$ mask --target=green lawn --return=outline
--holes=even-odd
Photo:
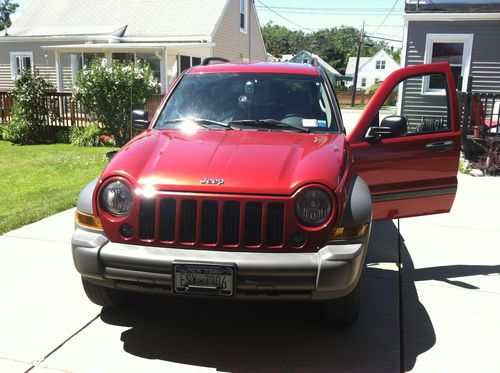
[[[7,142],[0,140],[0,234],[38,220],[53,214],[75,206],[79,192],[88,182],[100,175],[107,163],[105,154],[114,149],[108,148],[86,148],[63,144],[27,146],[14,146]]]

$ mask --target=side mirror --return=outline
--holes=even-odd
[[[141,110],[134,110],[131,115],[132,123],[132,127],[137,130],[146,130],[148,127],[150,123],[149,115],[147,111]]]
[[[391,138],[398,137],[406,135],[407,131],[407,120],[405,116],[400,116],[393,115],[384,118],[379,126],[374,126],[370,127],[366,135],[366,139],[374,139]]]

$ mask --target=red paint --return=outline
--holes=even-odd
[[[345,140],[343,135],[311,134],[256,131],[234,131],[200,130],[193,133],[184,133],[178,130],[162,131],[148,130],[125,146],[109,164],[102,176],[102,181],[113,175],[120,175],[134,181],[134,187],[152,184],[159,190],[255,194],[291,196],[300,186],[312,183],[319,183],[334,189],[339,183],[339,167],[342,161]],[[200,184],[200,180],[205,178],[225,179],[225,184],[221,186]]]
[[[251,62],[246,63],[231,63],[217,64],[202,66],[197,66],[190,70],[189,70],[188,74],[210,73],[265,73],[288,74],[294,74],[311,75],[316,76],[320,75],[317,69],[311,65],[299,63]]]
[[[388,77],[370,101],[358,124],[346,139],[344,134],[314,134],[256,131],[199,130],[191,133],[174,130],[161,131],[149,129],[129,142],[113,159],[102,174],[94,192],[94,209],[101,218],[105,232],[112,241],[147,245],[222,250],[249,251],[315,251],[320,247],[333,227],[341,223],[349,193],[352,172],[356,172],[366,180],[374,196],[392,193],[455,187],[460,139],[456,94],[450,97],[452,131],[447,132],[387,139],[377,144],[370,144],[363,140],[363,135],[389,93],[402,80],[411,76],[432,73],[443,73],[447,76],[449,92],[455,91],[452,75],[448,63],[403,68]],[[170,196],[178,201],[188,198],[200,202],[208,199],[218,201],[220,207],[224,201],[239,201],[241,205],[254,201],[263,202],[263,209],[268,203],[279,202],[285,205],[284,245],[277,247],[256,246],[244,247],[240,231],[240,244],[229,247],[221,244],[204,245],[199,242],[161,242],[157,240],[140,240],[137,234],[139,218],[139,197],[135,196],[132,212],[126,218],[116,218],[101,210],[97,198],[104,184],[116,178],[122,179],[134,191],[149,185],[162,193],[156,197],[157,208],[161,196]],[[374,219],[387,219],[444,212],[449,211],[455,194],[374,203]],[[331,197],[335,211],[328,221],[319,227],[313,228],[301,225],[294,211],[295,201],[302,188],[316,186],[325,190]],[[255,72],[318,75],[317,68],[305,64],[248,63],[244,64],[220,64],[195,67],[188,74],[205,73]],[[425,149],[427,143],[449,140],[456,142],[452,150],[431,153]],[[291,234],[297,231],[304,232],[308,238],[303,248],[292,248],[290,241]],[[125,221],[133,224],[136,234],[127,240],[119,235],[119,225]],[[224,185],[208,185],[199,183],[203,178],[224,179]],[[171,87],[164,100],[162,107],[183,75]]]
[[[457,94],[449,94],[451,131],[434,133],[388,139],[384,139],[379,143],[368,143],[362,139],[368,129],[371,122],[390,93],[398,83],[412,76],[439,73],[445,74],[448,84],[448,92],[456,92],[454,81],[450,67],[447,63],[434,64],[413,66],[398,70],[389,76],[379,88],[368,104],[355,128],[347,137],[352,149],[354,157],[353,164],[354,172],[361,176],[369,184],[372,195],[380,195],[408,191],[419,191],[452,187],[457,187],[457,175],[461,138],[458,114]],[[447,212],[451,209],[453,199],[442,196],[433,198],[415,198],[397,202],[397,215],[392,213],[394,203],[380,202],[374,203],[374,220],[389,218],[391,215],[402,217],[428,214],[432,211]],[[441,141],[454,141],[454,146],[450,150],[438,152],[431,152],[426,149],[427,144]]]

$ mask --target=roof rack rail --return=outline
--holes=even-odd
[[[203,59],[201,63],[201,65],[205,66],[210,64],[210,62],[214,61],[225,62],[223,63],[227,63],[231,62],[227,59],[226,58],[213,56],[214,57],[208,57]]]

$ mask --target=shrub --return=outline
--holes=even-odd
[[[500,143],[495,142],[493,138],[489,137],[484,137],[483,139],[474,141],[482,150],[481,154],[478,156],[476,161],[472,163],[473,167],[480,170],[484,173],[488,175],[497,175],[500,171]]]
[[[54,89],[53,85],[35,71],[34,72],[30,69],[24,69],[16,80],[12,96],[15,102],[11,123],[6,127],[7,135],[6,140],[19,144],[32,144],[44,141],[42,127],[47,124],[47,118],[49,113],[45,93],[49,90]]]
[[[102,146],[104,145],[101,139],[102,131],[98,123],[93,122],[84,127],[73,127],[70,133],[69,137],[71,145],[92,147],[95,146]]]
[[[60,130],[56,135],[56,143],[69,144],[70,142],[70,132],[66,130]]]
[[[20,109],[17,105],[16,107],[15,105],[12,117],[11,122],[4,127],[2,136],[4,140],[17,144],[23,145],[35,143],[36,136],[36,132],[34,127],[29,124],[22,114],[19,113]]]
[[[110,63],[104,59],[97,59],[80,71],[74,91],[74,97],[86,109],[95,115],[106,131],[112,135],[116,142],[116,146],[123,146],[130,138],[130,120],[131,110],[143,107],[149,97],[155,90],[158,84],[153,71],[146,62],[134,64],[125,64],[115,60]]]

